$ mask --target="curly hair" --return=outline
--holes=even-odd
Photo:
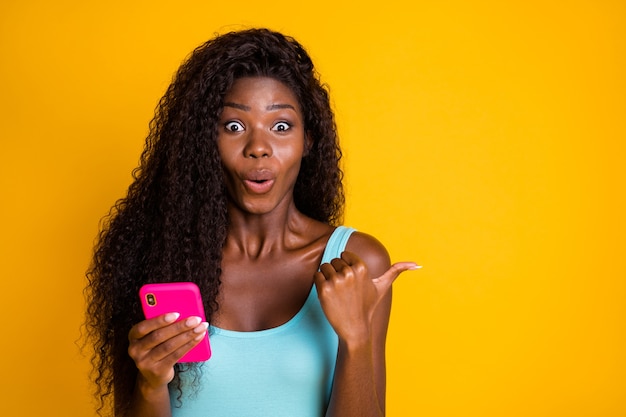
[[[86,325],[87,339],[94,350],[92,361],[96,395],[99,400],[99,414],[112,407],[115,415],[124,415],[128,409],[138,371],[128,353],[128,332],[132,326],[143,319],[137,293],[143,284],[150,282],[193,281],[201,288],[208,321],[218,308],[216,300],[220,284],[222,252],[228,225],[227,207],[222,166],[216,143],[219,116],[223,108],[223,98],[238,78],[254,76],[271,77],[287,85],[296,95],[303,113],[305,129],[313,144],[303,160],[294,190],[294,200],[297,208],[305,215],[331,225],[340,224],[344,201],[340,163],[341,156],[334,117],[330,104],[327,86],[322,84],[307,51],[294,39],[266,29],[251,29],[219,35],[196,48],[181,66],[156,109],[138,168],[133,171],[133,181],[125,198],[118,200],[102,222],[91,265],[88,271]],[[173,385],[181,393],[179,372],[185,370],[178,365]]]

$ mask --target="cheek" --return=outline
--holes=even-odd
[[[232,169],[233,163],[232,159],[233,151],[229,146],[225,146],[218,141],[217,147],[218,153],[222,168],[226,175],[228,175],[228,171]]]
[[[219,156],[223,166],[226,167],[233,167],[234,155],[238,155],[238,150],[235,145],[232,141],[218,141],[217,145],[218,151]]]
[[[301,160],[305,154],[304,141],[296,141],[284,144],[280,146],[274,148],[274,155],[279,155],[280,153],[282,159],[286,161],[288,160],[292,162]]]
[[[293,174],[294,176],[297,175],[300,170],[303,154],[302,152],[298,152],[293,149],[283,154],[282,154],[281,158],[283,167],[286,171]]]
[[[228,145],[227,147],[226,141],[220,140],[218,137],[217,142],[217,147],[218,153],[221,159],[224,160],[224,156],[229,154]]]

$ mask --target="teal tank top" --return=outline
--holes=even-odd
[[[287,322],[277,327],[261,331],[243,332],[226,330],[210,326],[210,337],[212,352],[212,358],[203,364],[200,378],[196,382],[187,372],[180,373],[184,392],[182,399],[177,400],[177,391],[170,391],[173,417],[319,417],[324,415],[330,399],[338,346],[338,337],[325,317],[319,302],[314,285],[309,295],[299,312]],[[325,263],[339,256],[344,250],[348,240],[354,229],[340,226],[332,234],[325,249],[321,263]],[[190,384],[199,384],[195,390]]]

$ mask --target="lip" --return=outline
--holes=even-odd
[[[272,187],[274,183],[274,180],[264,180],[259,182],[250,180],[244,180],[243,182],[246,189],[250,192],[254,194],[263,194],[269,192]]]
[[[263,194],[269,192],[273,186],[275,182],[275,175],[271,171],[267,170],[254,170],[246,173],[243,178],[243,183],[247,191],[254,194]]]

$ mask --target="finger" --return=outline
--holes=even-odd
[[[145,320],[137,324],[130,329],[129,336],[129,340],[135,340],[140,339],[144,337],[150,333],[154,331],[167,326],[175,322],[180,316],[180,314],[176,312],[172,312],[151,319]]]
[[[373,279],[376,286],[385,290],[391,286],[401,273],[410,270],[416,270],[422,267],[413,262],[399,262],[392,265],[384,274],[377,278]]]
[[[363,263],[360,257],[354,253],[349,251],[343,251],[341,255],[341,259],[351,266],[355,266]]]
[[[337,272],[337,271],[332,264],[328,263],[323,263],[325,264],[320,265],[320,271],[317,273],[321,273],[325,279],[332,279],[332,278]]]
[[[367,267],[363,261],[359,256],[352,252],[344,251],[341,255],[341,259],[346,263],[357,276],[369,277]]]
[[[155,361],[163,361],[175,363],[194,347],[204,339],[208,330],[208,323],[205,322],[192,329],[177,335],[170,339],[155,347],[153,351]]]
[[[165,327],[155,330],[143,338],[147,347],[153,347],[160,344],[164,341],[171,339],[181,334],[203,325],[201,317],[196,316],[192,316],[182,320],[181,320]]]
[[[205,337],[208,327],[208,322],[199,322],[200,318],[194,317],[184,320],[188,323],[178,322],[166,328],[157,330],[140,340],[130,344],[128,351],[130,356],[137,362],[138,367],[142,367],[147,363],[157,363],[162,361],[175,363],[178,359]],[[180,325],[184,325],[182,332]]]
[[[133,357],[141,357],[146,353],[156,348],[157,352],[166,352],[160,354],[160,358],[166,356],[179,346],[171,347],[167,342],[186,332],[193,330],[199,332],[204,330],[208,327],[207,323],[202,323],[201,317],[192,316],[182,320],[178,321],[156,329],[142,337],[138,339],[132,339],[130,336],[129,354]],[[141,328],[142,325],[146,325],[147,321],[139,323],[136,327]]]
[[[343,275],[347,274],[352,271],[351,266],[344,260],[340,258],[336,258],[332,260],[331,259],[331,264],[334,269],[334,270]]]
[[[324,288],[325,284],[327,284],[327,279],[323,272],[317,271],[314,275],[314,281],[318,295],[319,295],[322,288]]]

